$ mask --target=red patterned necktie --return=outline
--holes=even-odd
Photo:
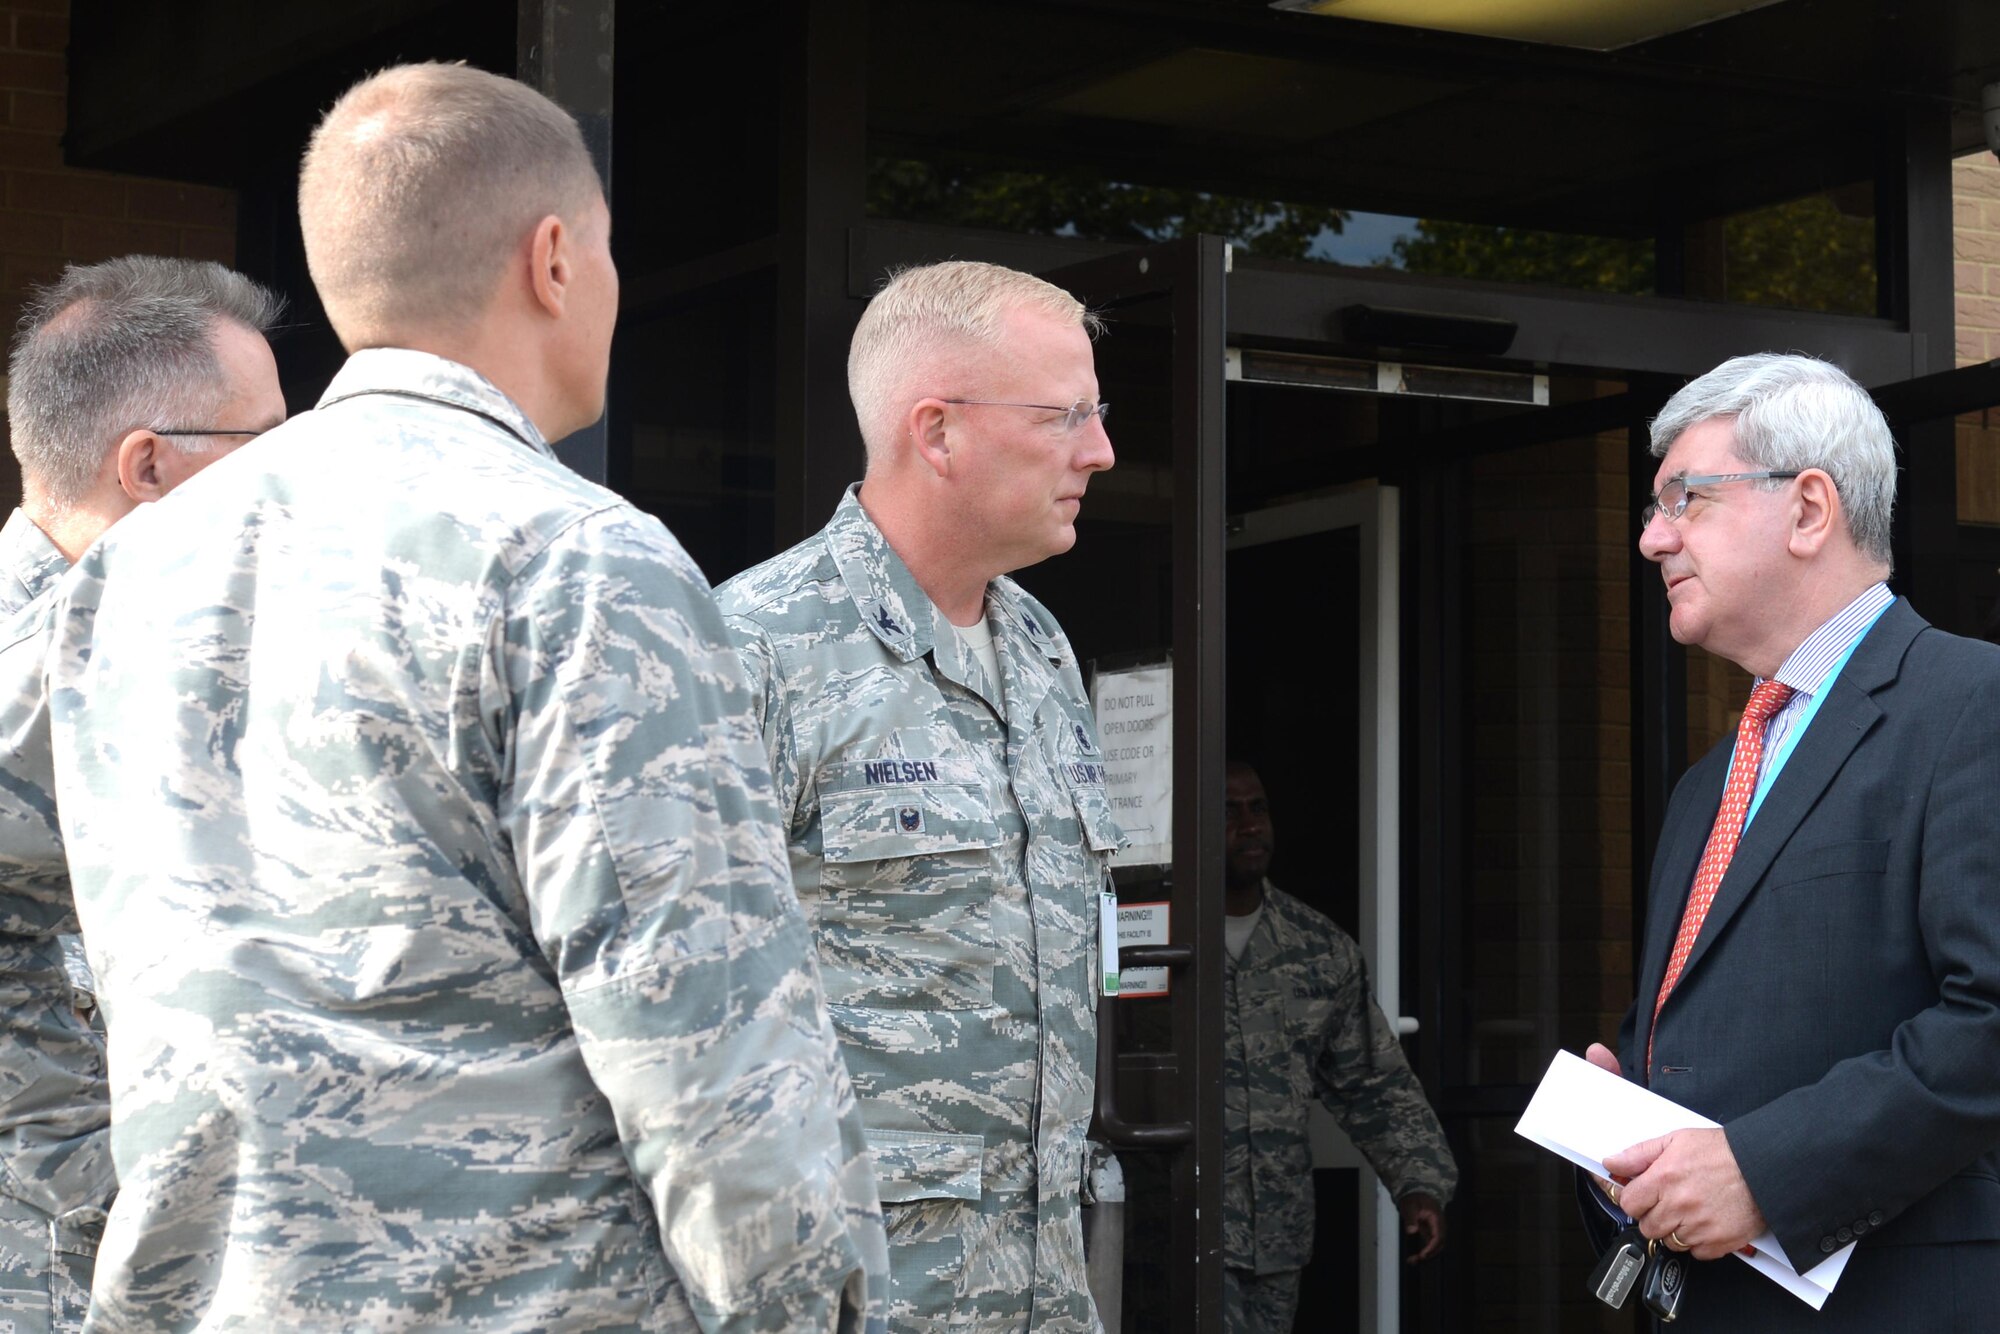
[[[1718,813],[1694,880],[1658,995],[1649,1037],[1646,1067],[1650,1081],[1652,1049],[1651,1031],[1656,1028],[1659,1013],[1678,980],[1699,935],[1708,910],[1738,846],[1756,784],[1764,746],[1766,725],[1794,693],[1793,687],[1770,679],[1755,686],[1740,720],[1734,752]]]

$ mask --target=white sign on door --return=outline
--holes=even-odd
[[[1130,670],[1097,672],[1091,690],[1106,766],[1106,791],[1114,818],[1126,836],[1127,846],[1112,854],[1113,865],[1169,865],[1172,861],[1172,664],[1159,664]]]
[[[1122,902],[1117,906],[1117,933],[1119,945],[1165,945],[1170,943],[1170,904],[1166,901]],[[1118,996],[1122,999],[1167,995],[1169,991],[1169,968],[1161,966],[1121,970]]]

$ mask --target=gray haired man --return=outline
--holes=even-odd
[[[1867,1334],[1889,1329],[1984,1334],[2000,1305],[2000,912],[2000,745],[2000,649],[1938,631],[1887,586],[1896,461],[1888,423],[1865,391],[1835,367],[1801,356],[1764,354],[1733,359],[1682,388],[1653,423],[1654,499],[1641,516],[1640,552],[1660,569],[1674,638],[1733,661],[1755,680],[1737,729],[1681,777],[1664,817],[1653,865],[1637,995],[1612,1048],[1593,1043],[1588,1058],[1707,1117],[1715,1128],[1676,1131],[1607,1156],[1609,1202],[1666,1252],[1688,1255],[1676,1328],[1709,1334]],[[1731,1256],[1750,1243],[1803,1275],[1842,1254],[1839,1285],[1817,1312]],[[1585,1211],[1608,1232],[1618,1215]]]
[[[258,284],[215,263],[134,255],[68,271],[29,300],[10,356],[8,394],[11,443],[22,473],[23,502],[0,530],[0,654],[10,672],[4,688],[37,697],[51,605],[60,576],[109,526],[284,419],[285,406],[266,335],[283,303]],[[77,950],[51,790],[33,768],[11,765],[0,791],[0,871],[10,884],[0,936],[0,1271],[0,1324],[22,1333],[81,1328],[99,1233],[113,1194],[103,1043],[77,1014],[88,975]]]

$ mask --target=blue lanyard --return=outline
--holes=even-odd
[[[1846,651],[1827,673],[1817,690],[1810,696],[1800,716],[1787,733],[1778,750],[1769,756],[1755,790],[1744,823],[1745,830],[1754,819],[1762,803],[1794,748],[1809,726],[1833,685],[1862,641],[1893,602],[1893,598],[1857,633]]]

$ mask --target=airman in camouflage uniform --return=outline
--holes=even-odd
[[[103,1043],[80,1012],[62,949],[75,930],[47,760],[46,715],[41,706],[49,594],[69,565],[27,515],[16,509],[0,532],[0,600],[8,604],[0,619],[0,681],[7,692],[0,741],[0,981],[0,1222],[0,1327],[23,1334],[80,1330],[87,1307],[91,1260],[116,1183],[111,1167]],[[21,744],[36,758],[21,760]]]
[[[458,65],[386,70],[347,93],[316,131],[300,187],[307,253],[331,320],[350,348],[396,336],[463,352],[495,373],[409,346],[356,351],[318,404],[98,542],[70,577],[49,676],[57,777],[76,898],[108,1021],[119,1193],[97,1265],[93,1330],[816,1331],[880,1329],[887,1260],[864,1139],[787,869],[760,738],[740,670],[700,573],[660,523],[557,463],[546,441],[600,415],[616,291],[604,202],[574,122],[522,85]]]
[[[21,1334],[80,1329],[87,1309],[93,1257],[114,1192],[103,1040],[87,1023],[95,1016],[94,989],[74,926],[47,762],[43,680],[54,594],[70,560],[113,523],[284,417],[284,401],[264,334],[283,304],[258,285],[211,262],[130,257],[67,270],[58,282],[32,296],[12,351],[9,385],[12,446],[21,465],[25,498],[0,531],[0,698],[5,700],[6,778],[0,782],[0,1159],[0,1327]],[[173,426],[204,431],[242,425],[239,433],[181,436]]]
[[[1058,288],[990,265],[951,265],[908,271],[876,298],[857,333],[849,372],[871,457],[866,483],[846,496],[823,532],[717,590],[760,706],[797,887],[808,909],[839,1037],[859,1093],[889,1229],[893,1330],[1092,1331],[1099,1327],[1087,1286],[1078,1209],[1095,1051],[1096,895],[1119,835],[1107,812],[1102,757],[1075,655],[1048,611],[1002,573],[1067,547],[1087,474],[1110,465],[1082,308]],[[1067,406],[955,405],[930,395],[980,389],[964,396]],[[982,663],[981,628],[991,636],[992,667]],[[968,331],[984,309],[990,337]]]
[[[0,530],[0,617],[11,621],[54,586],[69,567],[62,553],[21,509],[16,508]]]
[[[1226,832],[1229,914],[1237,920],[1256,914],[1239,957],[1232,954],[1225,974],[1223,1251],[1225,1282],[1224,1328],[1232,1334],[1286,1334],[1293,1329],[1301,1271],[1312,1257],[1315,1208],[1308,1114],[1315,1099],[1333,1114],[1397,1200],[1406,1231],[1424,1236],[1415,1260],[1431,1256],[1443,1243],[1442,1205],[1450,1200],[1457,1177],[1455,1161],[1396,1036],[1369,990],[1365,961],[1356,942],[1331,921],[1262,878],[1272,847],[1265,794],[1253,769],[1230,766]]]

